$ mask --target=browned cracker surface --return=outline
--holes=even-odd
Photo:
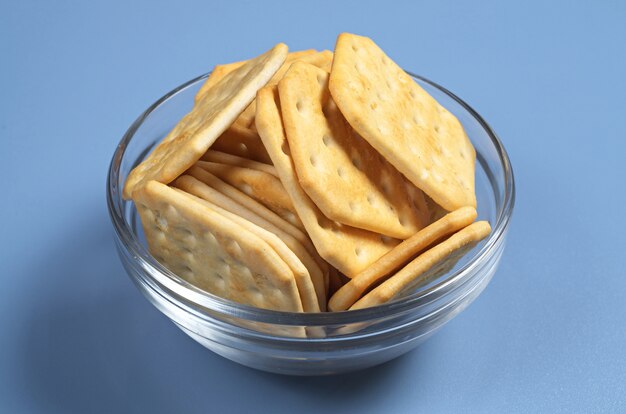
[[[328,89],[328,74],[318,67],[296,61],[278,84],[283,122],[300,185],[325,216],[332,220],[351,226],[402,239],[408,238],[426,225],[429,214],[422,192],[417,189],[411,192],[407,187],[412,185],[367,142],[357,135],[347,123],[330,96]]]
[[[299,185],[292,159],[289,144],[285,136],[280,113],[279,98],[275,86],[261,89],[257,95],[257,107],[256,120],[259,133],[277,170],[285,188],[290,195],[295,208],[317,250],[322,257],[348,277],[354,276],[393,248],[400,241],[382,236],[376,233],[343,225],[336,223],[324,216]]]
[[[332,97],[351,126],[406,177],[446,210],[450,211],[465,206],[476,206],[474,187],[475,151],[457,118],[444,108],[395,63],[370,38],[344,33],[338,37],[330,77],[329,86]]]

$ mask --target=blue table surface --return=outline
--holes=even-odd
[[[332,2],[146,2],[2,2],[0,8],[0,173],[4,183],[0,207],[0,409],[1,413],[222,412],[473,412],[626,412],[626,227],[624,217],[626,202],[626,8],[624,2],[517,2]],[[212,65],[251,57],[284,40],[292,49],[333,48],[336,35],[343,31],[369,35],[401,65],[449,88],[480,112],[499,134],[510,155],[517,179],[517,201],[506,250],[497,275],[476,302],[418,349],[377,368],[337,377],[299,378],[272,375],[239,366],[207,351],[185,335],[143,298],[127,277],[117,257],[105,203],[105,177],[111,155],[126,128],[149,104],[177,85],[211,69]]]

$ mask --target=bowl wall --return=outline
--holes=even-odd
[[[216,353],[244,365],[272,372],[302,375],[332,374],[365,368],[390,360],[414,348],[466,307],[482,292],[495,273],[505,245],[506,234],[514,202],[513,175],[506,152],[492,130],[476,112],[445,89],[425,79],[415,77],[416,81],[460,120],[477,151],[476,184],[479,219],[490,221],[492,234],[479,244],[445,275],[393,302],[378,307],[356,311],[318,314],[299,314],[262,310],[234,303],[201,291],[170,272],[151,257],[147,250],[138,214],[132,202],[121,200],[121,188],[128,174],[192,107],[194,96],[207,75],[189,82],[169,93],[154,104],[131,126],[116,150],[110,167],[107,193],[110,215],[116,231],[116,246],[122,262],[131,279],[149,300],[192,338]]]

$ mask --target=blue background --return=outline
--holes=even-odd
[[[271,412],[451,412],[626,412],[626,293],[625,239],[626,171],[626,8],[623,2],[599,2],[585,6],[569,2],[415,2],[269,2],[177,2],[39,2],[2,2],[0,8],[0,175],[3,179],[0,208],[0,412],[208,412],[256,410]],[[114,251],[111,227],[105,205],[105,176],[110,158],[125,129],[149,104],[177,85],[210,69],[212,65],[254,56],[283,40],[293,49],[333,48],[336,35],[344,30],[370,36],[402,66],[430,78],[457,93],[487,119],[507,147],[517,176],[517,203],[506,252],[494,280],[477,301],[420,348],[388,364],[359,373],[331,378],[290,378],[253,371],[211,354],[182,333],[143,298],[126,276]]]

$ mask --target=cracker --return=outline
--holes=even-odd
[[[375,306],[389,301],[409,291],[429,282],[451,270],[460,258],[472,249],[477,243],[488,235],[490,231],[490,224],[484,220],[469,225],[451,236],[446,240],[436,245],[420,255],[397,273],[372,290],[350,307],[351,310]]]
[[[324,50],[314,54],[312,54],[302,58],[298,59],[298,61],[311,64],[325,71],[326,72],[330,72],[332,65],[333,56],[333,52],[328,50]]]
[[[386,279],[419,254],[444,238],[471,224],[475,220],[477,213],[473,207],[464,207],[448,214],[420,231],[410,238],[397,245],[396,247],[336,291],[329,301],[329,309],[333,311],[341,311],[350,308],[368,289]]]
[[[257,132],[236,125],[232,125],[212,144],[211,149],[266,164],[271,164],[271,160],[264,147]]]
[[[237,203],[245,207],[295,238],[303,244],[308,242],[308,238],[305,233],[279,216],[269,209],[239,190],[219,179],[212,174],[200,167],[194,166],[188,170],[188,174],[201,181],[235,201]]]
[[[367,142],[353,132],[328,93],[328,74],[318,67],[296,61],[278,84],[284,126],[300,185],[326,217],[337,222],[401,239],[408,238],[426,225],[429,213],[421,191],[410,192],[407,187],[412,185]],[[413,199],[408,195],[417,195]]]
[[[318,302],[315,289],[307,269],[293,251],[289,249],[285,243],[274,234],[258,226],[236,214],[230,212],[217,206],[217,205],[176,188],[177,191],[205,205],[209,208],[258,236],[269,244],[290,268],[293,272],[304,312],[320,312],[320,308]]]
[[[277,87],[267,87],[259,91],[257,95],[257,112],[256,116],[257,128],[283,183],[293,202],[298,214],[321,257],[348,277],[354,276],[393,248],[399,241],[371,232],[335,223],[324,216],[302,189],[299,185],[290,153],[289,145],[285,136],[280,113],[277,91]]]
[[[329,83],[330,92],[340,110],[353,128],[405,176],[446,210],[451,211],[464,206],[476,206],[474,177],[475,151],[457,118],[439,104],[396,64],[369,38],[345,33],[338,36]]]
[[[229,73],[248,62],[248,59],[243,61],[233,62],[228,64],[216,65],[205,81],[196,95],[194,100],[197,102],[203,97],[210,88]],[[316,49],[310,49],[306,50],[298,51],[288,53],[286,60],[292,60],[301,57],[317,53]]]
[[[245,60],[243,61],[233,62],[228,64],[216,65],[207,78],[199,90],[196,94],[194,100],[195,103],[199,102],[206,94],[210,89],[222,79],[231,72],[237,69],[249,61]]]
[[[289,196],[286,192],[279,178],[266,172],[242,167],[211,162],[199,161],[195,164],[216,176],[223,181],[231,185],[259,202],[282,218],[298,228],[304,231],[304,227],[297,214]]]
[[[285,62],[268,83],[267,86],[275,85],[280,81],[293,63],[298,62],[308,63],[323,69],[327,72],[330,71],[332,60],[332,52],[325,50],[320,52],[305,54],[296,56],[288,55],[288,56]],[[242,113],[236,120],[237,125],[246,127],[256,131],[254,120],[256,110],[256,103],[254,100]]]
[[[224,152],[210,149],[201,157],[200,161],[205,161],[229,165],[262,171],[275,177],[279,177],[275,169],[272,165],[248,159]]]
[[[156,181],[149,181],[135,192],[135,200],[141,219],[150,252],[160,262],[174,273],[201,289],[227,299],[257,307],[285,311],[302,312],[302,305],[293,274],[290,268],[264,240],[230,220],[201,204]]]
[[[307,237],[304,241],[298,240],[279,227],[254,212],[246,207],[254,204],[248,203],[244,206],[218,190],[207,184],[207,182],[221,189],[228,188],[228,185],[205,171],[201,169],[195,171],[197,177],[186,175],[179,177],[173,184],[178,188],[186,192],[239,216],[276,235],[294,252],[308,270],[318,298],[318,304],[323,312],[326,308],[326,294],[325,279],[327,270],[324,266],[319,264],[320,259]],[[242,197],[236,197],[240,200],[248,196]]]
[[[131,198],[134,191],[152,179],[166,184],[170,182],[195,163],[228,127],[253,99],[258,89],[266,84],[283,63],[287,53],[287,46],[279,43],[271,50],[234,70],[213,86],[207,93],[152,152],[143,162],[133,169],[127,178],[123,192],[124,199]]]

